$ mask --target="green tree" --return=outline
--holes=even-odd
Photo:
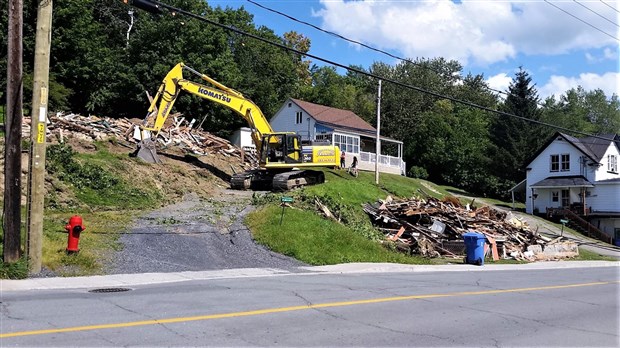
[[[493,155],[494,161],[494,175],[506,181],[507,186],[523,180],[525,176],[524,166],[529,158],[542,144],[545,139],[545,129],[528,121],[505,115],[496,115],[491,125],[491,139],[496,148]],[[526,119],[540,121],[541,113],[538,107],[539,100],[536,89],[529,74],[521,67],[510,84],[506,98],[500,106],[500,111],[519,116]]]
[[[581,132],[593,134],[607,134],[620,132],[620,103],[616,94],[612,95],[609,99],[601,89],[590,91],[585,91],[580,85],[579,87],[571,89],[562,94],[557,102],[554,96],[547,98],[542,109],[542,117],[543,121],[562,127]],[[555,130],[551,129],[548,131],[551,133]]]

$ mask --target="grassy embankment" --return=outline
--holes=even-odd
[[[374,202],[389,195],[396,197],[409,197],[421,194],[419,190],[436,197],[444,197],[448,192],[430,183],[395,175],[381,174],[379,187],[374,182],[374,173],[361,172],[357,179],[342,171],[325,170],[326,181],[324,185],[311,186],[304,189],[284,194],[294,198],[293,208],[285,208],[284,216],[281,226],[280,221],[282,209],[279,205],[281,195],[271,194],[258,200],[264,205],[247,217],[246,221],[253,233],[255,239],[275,251],[295,258],[313,265],[322,265],[349,262],[386,262],[412,264],[446,263],[454,260],[438,260],[406,255],[398,252],[388,245],[384,247],[378,241],[383,239],[382,234],[374,229],[361,207],[362,203]],[[328,206],[332,213],[341,220],[341,224],[324,218],[317,213],[314,204],[315,197]]]
[[[158,206],[160,198],[158,191],[153,189],[155,186],[144,180],[136,180],[128,175],[130,166],[139,166],[143,164],[122,154],[118,155],[108,152],[103,144],[98,143],[96,152],[87,154],[78,154],[68,146],[53,145],[48,147],[47,156],[47,187],[49,192],[45,198],[45,211],[43,229],[43,251],[42,264],[47,268],[63,276],[89,275],[100,274],[112,250],[119,247],[117,242],[119,235],[125,231],[137,212]],[[86,229],[82,234],[79,253],[69,255],[65,252],[67,237],[64,227],[72,215],[81,215]],[[0,278],[22,278],[27,276],[27,262],[23,260],[11,265],[0,263]],[[25,248],[26,238],[25,231],[22,231],[22,248]],[[25,222],[25,213],[21,219]]]
[[[355,178],[342,171],[325,170],[327,183],[284,194],[294,198],[293,208],[285,208],[284,217],[280,225],[282,209],[279,205],[281,195],[271,194],[257,200],[262,206],[247,217],[246,222],[252,231],[255,239],[275,251],[295,258],[312,265],[321,265],[351,262],[387,262],[411,264],[421,264],[462,263],[461,259],[448,258],[430,259],[402,254],[388,244],[379,244],[383,236],[373,228],[367,216],[362,209],[361,204],[384,199],[388,194],[394,197],[408,198],[413,196],[428,195],[441,198],[453,193],[469,197],[460,199],[465,204],[475,197],[453,187],[439,186],[427,181],[386,174],[381,174],[379,187],[374,182],[374,173],[361,172],[359,178]],[[335,216],[340,217],[342,224],[326,219],[316,212],[314,201],[315,196],[328,206]],[[616,260],[580,248],[580,256],[574,260]],[[510,207],[509,203],[483,198],[476,198],[477,204],[493,204]],[[524,263],[514,260],[501,260],[497,262],[486,259],[485,263]]]

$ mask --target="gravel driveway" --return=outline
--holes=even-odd
[[[254,242],[249,231],[243,224],[243,219],[252,209],[250,203],[252,192],[225,190],[215,197],[206,201],[193,194],[186,195],[182,202],[153,211],[139,218],[129,233],[122,235],[120,242],[125,247],[112,258],[111,264],[107,265],[105,273],[112,274],[193,271],[239,268],[275,268],[293,271],[304,264],[294,259],[270,251]]]

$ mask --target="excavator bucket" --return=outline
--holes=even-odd
[[[156,151],[156,147],[155,143],[150,139],[145,139],[138,144],[138,148],[135,154],[136,156],[146,162],[151,163],[157,163],[159,164],[163,162],[160,160]]]

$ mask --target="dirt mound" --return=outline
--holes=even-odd
[[[134,183],[138,181],[155,185],[162,196],[162,205],[180,200],[186,194],[192,192],[203,198],[211,197],[221,190],[229,187],[230,176],[235,172],[244,171],[244,165],[238,157],[232,156],[219,152],[201,156],[186,155],[180,148],[170,147],[158,150],[162,164],[154,164],[142,163],[131,156],[135,150],[134,144],[129,143],[112,138],[107,141],[94,142],[82,139],[65,137],[64,141],[75,151],[82,154],[92,154],[103,149],[121,159],[124,170],[114,173],[127,183]],[[46,175],[45,184],[46,193],[54,193],[56,201],[61,207],[67,205],[74,204],[77,200],[72,189],[53,175]],[[22,204],[26,204],[26,198],[29,158],[28,152],[22,152]],[[0,165],[3,169],[0,173],[0,190],[4,192],[4,138],[0,138]],[[54,138],[47,146],[59,143]]]

